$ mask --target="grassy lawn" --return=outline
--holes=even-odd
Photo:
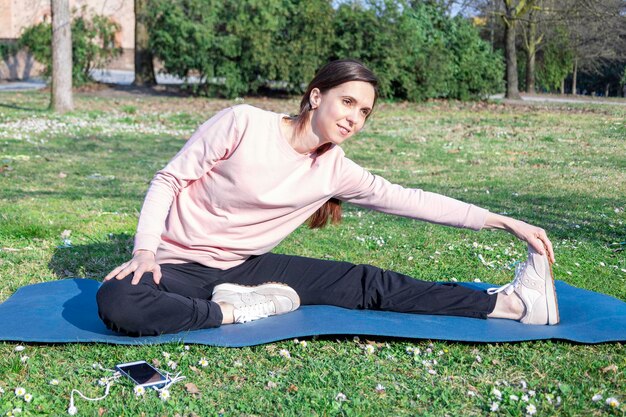
[[[109,369],[117,363],[145,359],[168,369],[171,360],[187,379],[171,388],[171,397],[163,402],[152,391],[135,398],[131,384],[121,381],[112,386],[110,396],[101,402],[76,401],[79,415],[198,415],[248,416],[253,415],[380,415],[485,416],[496,402],[499,408],[493,415],[520,416],[535,407],[538,415],[579,416],[626,415],[626,356],[622,344],[580,345],[557,341],[504,344],[474,344],[419,340],[373,339],[346,337],[281,342],[248,348],[226,349],[199,345],[113,346],[103,344],[27,345],[20,351],[17,343],[0,343],[0,415],[15,414],[20,407],[22,415],[66,415],[71,390],[77,387],[90,397],[100,396],[105,389],[96,382],[105,374],[91,365],[97,363]],[[432,102],[427,104],[381,103],[363,132],[343,147],[350,158],[392,181],[449,195],[544,227],[555,245],[557,280],[626,300],[626,108],[588,104],[539,106],[506,106],[501,104]],[[199,124],[234,101],[168,97],[76,97],[77,111],[60,117],[46,111],[48,96],[42,93],[0,93],[0,303],[22,285],[79,276],[99,279],[129,256],[142,199],[152,175],[170,159]],[[300,228],[277,248],[277,252],[373,264],[429,280],[486,281],[502,285],[512,278],[511,264],[525,259],[525,245],[503,232],[453,229],[390,216],[347,206],[343,225],[316,231]],[[274,111],[294,112],[298,100],[250,99],[245,102]],[[18,386],[33,396],[30,403],[13,393]],[[604,400],[614,396],[621,404],[611,408]],[[592,402],[597,393],[604,399]],[[198,364],[205,357],[208,367]]]

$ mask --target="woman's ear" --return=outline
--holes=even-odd
[[[312,111],[318,108],[321,101],[321,97],[322,97],[320,90],[317,88],[313,88],[309,96],[309,100]]]

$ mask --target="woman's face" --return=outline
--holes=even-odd
[[[367,82],[357,81],[351,81],[339,85],[322,94],[317,88],[312,90],[310,97],[312,107],[316,109],[313,114],[311,121],[311,125],[314,133],[325,142],[329,142],[339,145],[344,141],[358,132],[364,125],[366,119],[372,110],[375,99],[375,91],[373,86]]]

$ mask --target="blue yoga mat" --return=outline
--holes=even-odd
[[[0,340],[10,341],[68,343],[75,342],[98,342],[135,345],[179,342],[234,347],[257,345],[292,338],[319,335],[363,335],[473,342],[510,342],[547,339],[558,339],[584,343],[618,342],[626,340],[626,303],[609,296],[574,287],[560,281],[556,282],[560,310],[561,324],[554,326],[538,326],[524,325],[513,320],[495,319],[484,320],[459,317],[411,314],[363,310],[350,310],[326,305],[304,306],[294,312],[244,324],[229,325],[218,328],[184,332],[166,335],[134,338],[118,334],[107,329],[98,317],[95,296],[101,282],[87,279],[66,279],[21,287],[0,306]],[[483,289],[492,286],[487,284],[464,283],[466,286]]]

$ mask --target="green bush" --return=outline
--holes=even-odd
[[[338,8],[335,19],[336,37],[333,58],[354,57],[361,59],[373,69],[381,79],[380,91],[382,97],[419,101],[424,99],[442,97],[460,99],[478,98],[501,89],[503,73],[503,65],[501,57],[491,51],[489,45],[480,39],[477,30],[467,21],[461,18],[450,19],[438,7],[417,2],[412,5],[402,1],[382,0],[370,0],[365,3],[353,3],[343,4]]]
[[[72,73],[74,85],[81,85],[91,81],[90,72],[93,68],[102,67],[113,58],[121,53],[121,48],[116,47],[114,41],[115,33],[120,30],[119,25],[105,16],[97,15],[90,20],[80,16],[74,17],[71,24],[72,38]],[[18,41],[18,45],[29,50],[37,61],[44,66],[43,76],[51,77],[52,65],[52,58],[51,45],[52,31],[51,24],[43,22],[24,30]]]
[[[343,2],[334,10],[330,0],[245,0],[224,2],[213,0],[155,0],[151,5],[149,23],[151,50],[164,64],[164,71],[184,78],[194,74],[201,78],[201,84],[189,86],[198,93],[231,97],[258,92],[269,85],[293,92],[300,92],[319,67],[330,60],[349,57],[362,60],[379,76],[381,97],[416,101],[439,97],[466,99],[477,98],[501,89],[503,74],[502,58],[492,52],[488,44],[481,40],[476,29],[463,18],[450,18],[437,6],[402,0],[371,0]]]
[[[150,44],[155,56],[163,62],[165,72],[184,78],[193,75],[198,75],[203,82],[199,85],[189,85],[191,89],[200,94],[215,94],[228,97],[257,92],[271,81],[278,81],[281,88],[290,91],[301,91],[301,83],[306,83],[314,74],[316,69],[326,61],[333,35],[332,26],[332,8],[327,0],[245,0],[234,2],[225,2],[213,0],[179,0],[173,3],[169,0],[156,0],[151,6],[151,14],[149,18]]]
[[[548,91],[558,90],[562,82],[568,75],[573,67],[574,55],[569,42],[569,35],[565,27],[559,26],[556,30],[556,36],[550,38],[544,47],[541,57],[538,64],[537,77],[537,82],[540,87]]]

